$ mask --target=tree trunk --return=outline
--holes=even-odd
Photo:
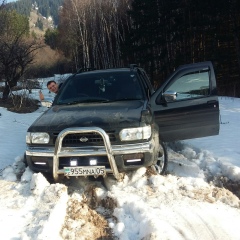
[[[5,100],[8,98],[10,91],[10,86],[6,83],[5,82],[5,87],[3,91],[2,99]]]

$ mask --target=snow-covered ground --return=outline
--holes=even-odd
[[[240,235],[238,229],[240,221],[240,191],[240,147],[239,143],[240,125],[240,98],[219,97],[221,118],[220,134],[216,136],[190,140],[174,143],[168,145],[169,161],[168,175],[164,176],[153,175],[144,168],[126,175],[122,182],[117,182],[110,178],[102,180],[94,180],[82,178],[65,180],[61,183],[54,184],[46,179],[43,175],[31,172],[22,162],[25,149],[25,136],[27,129],[31,124],[46,108],[40,107],[35,113],[21,114],[10,112],[0,106],[0,230],[1,239],[98,239],[102,238],[127,240],[146,239],[173,239],[205,239],[240,240]],[[36,99],[38,92],[33,90],[32,97]],[[49,94],[45,87],[42,87],[45,95]],[[232,191],[227,190],[224,186],[228,187]]]

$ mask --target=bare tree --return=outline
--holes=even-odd
[[[7,98],[10,92],[11,88],[12,88],[17,85],[18,80],[19,81],[26,71],[28,66],[33,62],[34,58],[34,52],[41,47],[43,47],[41,45],[37,44],[33,41],[23,41],[19,39],[14,39],[16,40],[12,42],[0,41],[0,73],[3,78],[4,76],[5,82],[5,87],[4,89],[2,98],[5,99]]]
[[[124,33],[127,20],[126,11],[129,7],[131,0],[106,0],[102,1],[94,0],[73,0],[69,1],[65,1],[60,16],[60,24],[59,26],[60,38],[65,49],[68,45],[68,50],[67,54],[72,53],[72,58],[74,58],[77,68],[83,67],[84,68],[93,66],[97,68],[106,68],[120,66],[123,64],[121,60],[121,52],[120,48],[121,44],[124,40],[125,35]]]
[[[28,39],[28,33],[29,27],[27,18],[16,13],[7,11],[4,8],[0,10],[0,20],[2,28],[0,35],[0,75],[5,81],[5,86],[2,98],[7,99],[11,89],[18,84],[17,83],[25,73],[28,67],[34,60],[35,51],[43,46],[34,40]]]

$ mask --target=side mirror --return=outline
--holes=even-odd
[[[45,107],[50,108],[52,106],[52,102],[51,101],[47,101],[43,100],[42,102],[41,100],[41,105]]]
[[[173,91],[167,91],[162,94],[166,102],[174,102],[175,101],[177,96],[177,92]]]

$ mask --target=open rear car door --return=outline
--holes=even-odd
[[[160,137],[162,141],[167,142],[202,137],[214,135],[218,135],[219,131],[219,103],[217,93],[216,80],[214,70],[212,63],[208,61],[209,62],[204,62],[184,65],[179,67],[164,83],[159,89],[157,89],[151,97],[151,107],[154,112],[156,122],[159,126]]]

